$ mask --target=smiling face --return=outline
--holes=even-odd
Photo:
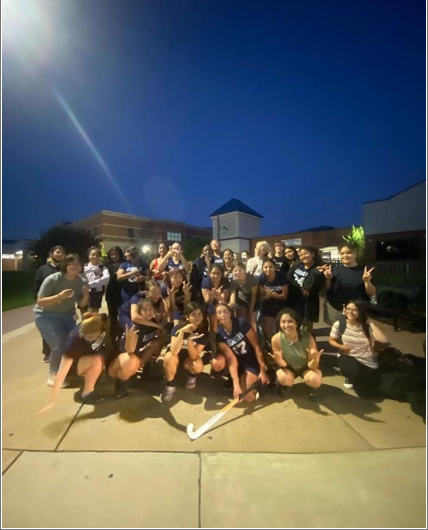
[[[229,307],[225,305],[221,304],[216,307],[216,313],[217,319],[220,324],[226,325],[231,322],[231,311]]]
[[[267,278],[273,278],[275,275],[275,268],[274,264],[270,262],[267,262],[263,264],[263,271]]]
[[[347,320],[353,321],[357,321],[359,316],[359,312],[357,307],[356,305],[352,303],[348,303],[345,307],[345,316]]]
[[[233,262],[234,258],[234,256],[232,252],[228,250],[226,250],[223,255],[223,259],[226,264],[230,264]]]
[[[182,273],[178,270],[174,271],[173,270],[170,274],[170,278],[171,284],[172,286],[178,288],[182,285],[183,281],[183,277]]]
[[[140,315],[148,320],[152,320],[154,317],[154,309],[150,301],[146,301],[140,304],[139,307],[138,311]]]
[[[314,263],[314,254],[308,250],[303,249],[299,251],[299,258],[303,264],[310,266]]]
[[[294,250],[290,248],[286,248],[284,251],[284,255],[286,259],[290,260],[294,260],[295,259],[295,255]]]
[[[236,265],[233,270],[233,276],[235,280],[241,281],[245,280],[246,274],[246,273],[245,269],[240,266]]]
[[[92,265],[98,265],[100,262],[100,253],[99,251],[94,249],[94,250],[91,251],[89,255],[89,260]]]
[[[211,258],[213,254],[213,252],[210,246],[209,245],[205,245],[202,250],[202,254],[204,258]]]
[[[293,336],[297,331],[297,323],[289,314],[285,313],[281,317],[279,325],[281,330],[282,331],[286,334],[290,336]]]
[[[355,250],[345,246],[340,249],[340,259],[343,265],[350,267],[356,266],[357,264],[357,257],[356,252]]]
[[[163,243],[161,244],[160,244],[158,248],[158,252],[159,256],[163,257],[168,251],[168,247]]]
[[[202,323],[203,319],[203,314],[201,310],[200,309],[196,309],[186,316],[187,319],[189,323],[194,325],[197,328]]]
[[[213,267],[209,274],[211,279],[214,284],[214,285],[218,285],[220,281],[222,276],[222,272],[220,268],[217,267]]]

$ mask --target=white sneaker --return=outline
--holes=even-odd
[[[54,386],[55,380],[55,375],[50,374],[47,381],[47,386],[52,387]],[[71,385],[70,384],[70,383],[66,381],[64,381],[61,387],[61,388],[65,388]]]
[[[343,384],[344,387],[348,389],[353,389],[353,384],[348,380],[350,379],[345,378],[345,380]]]

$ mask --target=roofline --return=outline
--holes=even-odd
[[[424,180],[419,181],[416,183],[393,195],[387,198],[374,200],[370,201],[363,202],[363,204],[368,204],[372,203],[379,202],[387,201],[407,191],[412,188],[417,186],[424,182],[426,182],[426,179],[422,179]]]
[[[254,218],[255,217],[263,219],[264,218],[262,215],[258,214],[256,215],[245,212],[238,210],[231,210],[233,211],[217,214],[213,214],[209,215],[210,220],[211,219],[219,217],[220,215],[224,215],[238,213],[249,216]]]
[[[102,214],[111,215],[119,217],[124,217],[138,220],[142,221],[155,222],[166,222],[182,226],[193,228],[207,230],[212,228],[190,225],[184,222],[168,219],[157,219],[128,214],[106,210],[102,210],[81,219],[71,222],[74,224],[82,222],[87,221],[97,216]]]

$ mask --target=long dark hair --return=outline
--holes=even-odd
[[[360,300],[351,300],[346,303],[345,305],[345,309],[349,304],[353,304],[357,307],[358,313],[358,315],[357,322],[363,325],[367,323],[368,316],[367,313],[366,306],[366,302],[364,302]]]
[[[311,245],[305,245],[301,247],[300,247],[299,251],[304,250],[311,252],[314,256],[313,261],[314,259],[314,264],[315,266],[319,266],[324,264],[324,262],[321,257],[320,254],[319,250],[315,247]]]
[[[171,275],[178,273],[180,273],[182,277],[182,281],[185,282],[187,281],[187,276],[186,272],[182,269],[176,268],[171,268],[166,275],[165,280],[165,282],[168,288],[171,288]]]
[[[199,331],[208,331],[208,323],[207,319],[206,314],[203,307],[198,303],[196,302],[190,302],[185,306],[184,311],[184,315],[185,317],[189,316],[192,312],[199,310],[202,312],[203,318],[203,319],[198,328]]]
[[[290,249],[292,250],[294,254],[294,258],[291,260],[287,258],[285,258],[289,263],[294,264],[299,258],[297,250],[294,246],[288,245],[286,245],[284,249],[284,252],[285,254],[285,250]]]
[[[119,262],[122,263],[125,261],[124,254],[122,248],[118,246],[114,246],[110,248],[107,254],[106,262],[110,263],[114,263],[113,262],[111,258],[111,252],[114,251],[119,255]]]
[[[282,330],[280,330],[280,321],[283,315],[287,314],[296,322],[299,341],[302,339],[301,331],[301,327],[303,323],[303,319],[301,317],[294,309],[288,308],[284,308],[278,313],[277,318],[277,329],[279,329],[282,333]]]

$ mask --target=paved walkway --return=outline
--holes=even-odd
[[[303,384],[296,385],[290,398],[282,399],[274,392],[264,389],[255,407],[237,406],[206,435],[192,443],[184,430],[190,421],[199,427],[229,401],[230,393],[223,389],[222,382],[209,376],[207,366],[194,391],[187,391],[180,385],[169,406],[160,402],[161,383],[137,383],[128,400],[118,401],[112,397],[113,384],[104,376],[98,387],[108,400],[97,407],[80,405],[73,400],[80,382],[62,391],[56,409],[44,415],[36,416],[35,411],[49,400],[49,390],[45,385],[47,367],[41,361],[39,334],[33,325],[27,325],[3,335],[3,526],[15,528],[101,527],[120,528],[205,528],[254,527],[291,528],[408,527],[425,528],[425,424],[412,413],[408,404],[388,401],[361,400],[342,386],[343,378],[332,368],[326,372],[318,403],[309,402]],[[392,340],[400,349],[421,354],[424,335],[404,332],[394,334],[389,326],[384,326]]]

